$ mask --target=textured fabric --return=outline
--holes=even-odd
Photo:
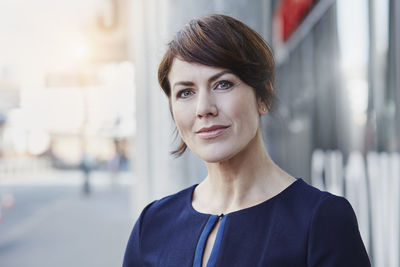
[[[224,230],[220,239],[218,253],[215,259],[215,266],[242,266],[246,267],[261,266],[270,266],[274,267],[285,266],[293,267],[298,266],[339,266],[344,267],[371,266],[360,236],[356,218],[353,209],[346,199],[326,192],[322,192],[306,183],[301,179],[297,179],[293,184],[274,197],[258,205],[224,215]],[[135,225],[127,245],[123,267],[145,266],[176,267],[193,266],[196,248],[201,235],[211,215],[200,213],[193,209],[190,201],[196,184],[180,192],[149,204],[142,212]]]

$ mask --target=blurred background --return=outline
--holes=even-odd
[[[374,267],[399,266],[400,215],[400,0],[205,0],[201,1],[165,0],[34,0],[0,0],[0,267],[42,266],[121,266],[126,242],[138,214],[147,203],[201,181],[206,174],[205,165],[189,151],[177,160],[169,155],[177,143],[167,101],[157,82],[158,64],[172,35],[192,18],[211,13],[220,13],[230,15],[244,22],[261,34],[274,50],[277,72],[275,87],[278,99],[271,113],[263,118],[263,135],[269,154],[284,170],[322,189],[348,198],[356,212],[362,236]]]

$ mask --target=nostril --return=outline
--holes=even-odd
[[[197,113],[197,117],[202,118],[200,117],[215,116],[218,114],[218,111],[216,107],[212,107],[210,108],[209,108],[205,111],[198,111]]]

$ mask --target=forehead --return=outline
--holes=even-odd
[[[178,58],[174,58],[170,71],[168,75],[168,79],[171,85],[176,82],[181,81],[194,81],[201,78],[206,78],[215,75],[215,74],[226,70],[226,69],[216,67],[208,66],[201,64],[197,63],[193,63],[181,60]]]

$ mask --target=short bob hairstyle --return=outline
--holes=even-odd
[[[174,58],[178,58],[183,61],[221,68],[229,70],[247,84],[254,89],[257,98],[262,100],[265,104],[268,110],[270,110],[274,99],[274,93],[273,88],[275,72],[273,55],[268,45],[259,34],[243,23],[229,16],[216,14],[211,14],[192,20],[178,32],[169,44],[158,68],[158,81],[165,94],[171,99],[171,89],[168,77]],[[181,139],[181,143],[177,149],[171,152],[174,156],[179,156],[184,153],[187,147],[185,143]]]

